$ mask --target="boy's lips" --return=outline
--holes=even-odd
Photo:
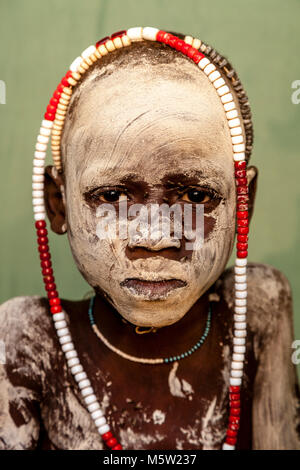
[[[149,296],[157,298],[164,296],[169,292],[178,288],[184,287],[188,284],[184,281],[176,279],[168,279],[156,281],[152,281],[139,279],[135,278],[128,278],[120,283],[121,286],[129,289],[139,295]]]

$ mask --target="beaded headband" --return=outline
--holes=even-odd
[[[183,40],[173,34],[150,27],[135,27],[114,34],[101,40],[84,50],[81,55],[74,60],[52,96],[43,119],[35,148],[33,164],[33,205],[35,224],[43,278],[57,334],[69,368],[79,387],[84,401],[106,446],[114,450],[123,449],[112,433],[89,380],[81,365],[70,334],[55,283],[48,242],[46,224],[46,212],[44,200],[44,169],[47,146],[51,135],[51,147],[54,164],[58,171],[62,172],[62,165],[60,147],[63,127],[73,88],[93,63],[114,50],[129,46],[133,41],[158,41],[178,51],[191,59],[207,77],[220,99],[226,116],[232,142],[232,150],[234,163],[237,198],[237,250],[235,264],[235,293],[233,350],[229,383],[230,411],[226,437],[222,449],[227,450],[235,450],[240,419],[240,396],[246,347],[247,280],[246,275],[248,240],[248,187],[246,173],[247,159],[250,155],[252,147],[252,125],[248,99],[234,71],[226,68],[227,61],[198,39],[186,35]],[[219,67],[230,80],[238,98],[246,138],[244,142],[242,126],[232,93],[214,63],[219,61]]]

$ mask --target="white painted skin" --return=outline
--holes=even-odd
[[[89,284],[104,291],[119,313],[126,319],[136,325],[161,327],[175,323],[183,317],[197,300],[215,281],[223,271],[233,247],[235,224],[235,188],[231,140],[223,107],[212,85],[204,74],[192,63],[187,63],[181,73],[176,63],[166,65],[125,67],[99,80],[99,70],[93,71],[81,86],[79,99],[76,98],[76,113],[71,120],[67,118],[62,144],[65,168],[67,225],[70,245],[79,269]],[[97,220],[94,209],[89,206],[83,196],[88,189],[119,184],[121,179],[128,174],[143,180],[152,187],[161,183],[162,178],[173,170],[190,176],[197,173],[199,184],[208,185],[220,194],[222,201],[209,216],[214,218],[215,226],[201,249],[194,251],[191,259],[171,260],[159,256],[143,259],[130,260],[124,252],[129,239],[99,240],[96,236]],[[186,286],[175,289],[154,302],[146,295],[139,295],[119,285],[127,278],[138,278],[147,280],[180,279],[186,282]]]

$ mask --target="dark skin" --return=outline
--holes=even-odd
[[[80,359],[88,375],[97,394],[97,388],[100,394],[102,390],[95,377],[98,367],[113,378],[111,403],[118,403],[118,410],[112,413],[112,417],[116,422],[122,418],[120,413],[121,403],[128,409],[125,399],[130,396],[133,400],[131,417],[125,413],[126,419],[124,425],[128,426],[131,421],[139,421],[138,403],[148,404],[152,409],[168,410],[168,420],[159,428],[169,436],[157,444],[152,448],[175,449],[175,440],[181,436],[177,430],[182,426],[193,425],[196,413],[202,416],[207,408],[206,403],[217,397],[217,402],[222,401],[223,389],[223,379],[220,372],[224,366],[223,345],[231,345],[232,312],[222,297],[222,286],[213,285],[193,306],[181,320],[167,327],[158,329],[155,333],[137,334],[133,325],[123,319],[108,301],[104,293],[98,290],[94,310],[94,317],[99,328],[110,343],[129,354],[141,357],[168,357],[187,350],[198,341],[204,330],[207,317],[210,293],[218,293],[221,301],[212,303],[213,314],[210,332],[202,348],[180,362],[180,367],[185,379],[197,392],[187,406],[186,400],[179,400],[170,395],[168,384],[168,376],[171,366],[165,364],[152,366],[134,363],[122,358],[111,351],[96,337],[89,324],[87,314],[89,300],[75,302],[63,301],[63,306],[72,319],[70,326]],[[64,183],[63,175],[59,174],[54,177],[50,167],[46,167],[45,198],[52,230],[59,234],[63,233],[62,226],[65,222],[65,212],[59,187]],[[151,190],[142,182],[131,181],[131,190],[137,196],[134,202],[145,203],[150,201],[160,203],[170,199],[170,187],[169,182]],[[241,426],[237,448],[251,448],[251,407],[253,390],[247,386],[243,392]],[[248,339],[245,373],[249,378],[255,376],[256,362],[253,355],[250,335]],[[251,166],[248,171],[253,176],[249,185],[249,198],[250,218],[252,214],[256,189],[257,169]],[[222,201],[208,200],[205,207],[205,236],[209,236],[210,228],[209,213],[213,205]],[[154,255],[151,251],[141,247],[127,251],[129,257],[146,257]],[[161,250],[158,254],[175,259],[183,256],[182,247],[178,250],[171,248]],[[216,426],[226,429],[227,414],[225,413]],[[151,432],[151,424],[146,425],[141,419],[141,430]],[[191,445],[191,449],[199,448]]]

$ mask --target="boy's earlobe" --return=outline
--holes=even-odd
[[[66,232],[67,228],[65,214],[65,206],[63,190],[64,186],[64,180],[62,175],[58,173],[55,167],[50,165],[45,168],[45,184],[44,191],[45,205],[48,217],[50,221],[51,228],[54,232],[58,234],[62,234]]]
[[[256,193],[257,183],[258,171],[256,167],[254,166],[249,166],[247,169],[247,176],[249,192],[249,204],[248,202],[249,210],[248,208],[249,214],[249,220],[250,222],[254,209],[254,205]]]

